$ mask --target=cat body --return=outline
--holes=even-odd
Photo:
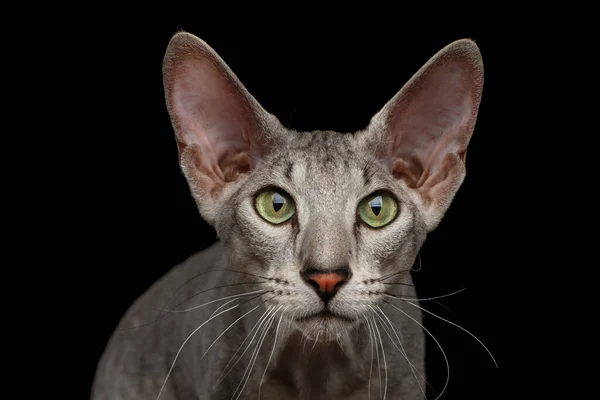
[[[218,242],[209,248],[193,256],[172,270],[137,300],[120,323],[117,332],[113,335],[100,363],[92,400],[155,399],[181,345],[189,334],[208,319],[217,305],[175,315],[167,315],[158,322],[135,329],[127,329],[155,320],[165,313],[154,308],[165,304],[173,292],[190,278],[212,269],[227,268],[227,257],[223,244]],[[297,333],[283,332],[288,329],[282,321],[270,369],[263,380],[260,398],[265,400],[286,399],[368,399],[369,378],[371,374],[371,398],[378,398],[384,384],[384,364],[380,359],[381,386],[379,382],[377,360],[374,354],[371,364],[372,345],[364,326],[351,333],[341,344],[336,341],[320,344],[303,338]],[[237,308],[216,318],[195,334],[182,350],[160,399],[230,399],[241,382],[253,349],[252,346],[234,369],[219,383],[222,374],[231,358],[259,318],[267,310],[265,304],[241,320],[211,348],[204,358],[200,359],[205,351],[224,329],[256,305],[252,307]],[[388,398],[413,398],[420,393],[419,384],[426,390],[420,375],[418,384],[400,353],[387,340],[384,341],[388,379]],[[422,331],[418,325],[401,315],[393,317],[397,326],[401,326],[404,346],[413,365],[423,377],[424,340]],[[257,399],[261,379],[273,346],[275,326],[279,320],[274,320],[268,337],[263,344],[241,399]],[[180,301],[208,288],[239,282],[241,280],[224,271],[205,274],[202,284],[186,285],[178,292]],[[420,310],[399,303],[413,318],[420,320]],[[397,292],[414,296],[414,289],[407,286]],[[222,290],[216,298],[239,292]],[[394,394],[404,393],[401,397],[390,397]],[[206,301],[197,301],[188,305],[200,304]],[[282,282],[281,290],[288,289]],[[404,281],[410,284],[410,275]]]
[[[483,71],[478,47],[469,40],[456,41],[437,53],[373,119],[366,129],[348,135],[329,131],[297,132],[288,130],[258,104],[223,61],[205,42],[187,33],[175,34],[166,52],[163,70],[167,105],[176,134],[182,168],[203,218],[214,226],[221,240],[170,271],[133,304],[119,324],[99,363],[91,400],[186,399],[423,399],[425,394],[424,339],[420,308],[409,272],[428,233],[437,226],[465,176],[464,157],[475,123],[483,82]]]

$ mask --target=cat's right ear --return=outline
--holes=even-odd
[[[244,87],[235,75],[217,53],[206,43],[192,34],[181,32],[173,36],[167,48],[163,63],[163,81],[167,107],[176,136],[182,171],[187,179],[202,216],[207,222],[214,224],[224,192],[241,178],[255,169],[260,161],[270,150],[274,144],[278,121],[274,116],[266,112]]]
[[[439,223],[462,183],[466,173],[465,160],[468,145],[472,135],[477,117],[483,86],[483,63],[478,46],[470,39],[461,39],[446,46],[431,58],[373,118],[363,137],[368,149],[375,149],[378,158],[383,161],[393,176],[406,184],[421,211],[429,231],[433,230]]]

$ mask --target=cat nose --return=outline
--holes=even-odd
[[[331,300],[341,286],[347,281],[350,274],[349,266],[345,266],[332,270],[322,270],[311,268],[301,271],[301,275],[303,280],[313,287],[321,299],[326,303]]]

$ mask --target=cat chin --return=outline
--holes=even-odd
[[[352,321],[333,317],[327,317],[318,316],[304,320],[296,321],[296,325],[305,338],[312,341],[325,342],[337,341],[347,335],[356,323]]]

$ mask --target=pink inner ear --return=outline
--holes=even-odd
[[[197,145],[200,149],[200,160],[196,160],[194,164],[198,171],[213,180],[212,184],[221,187],[227,182],[234,180],[237,176],[251,168],[250,148],[251,132],[255,127],[254,117],[244,98],[239,92],[234,84],[215,63],[207,59],[192,58],[179,65],[175,75],[172,95],[174,108],[178,118],[180,127],[177,141],[181,152],[185,147]]]
[[[192,61],[184,65],[175,84],[174,91],[175,104],[184,125],[190,126],[183,139],[189,144],[197,143],[210,148],[217,159],[230,147],[242,150],[247,148],[249,144],[244,134],[244,129],[248,129],[251,122],[251,117],[238,93],[233,92],[231,82],[221,76],[214,76],[216,71],[207,71],[206,62]]]
[[[441,70],[427,72],[419,79],[418,83],[408,88],[408,92],[402,97],[394,108],[388,124],[394,136],[392,155],[393,161],[392,172],[396,177],[404,179],[410,187],[420,187],[437,174],[445,174],[442,170],[446,156],[450,154],[463,155],[467,145],[473,106],[473,87],[468,71],[457,63],[444,66]]]

